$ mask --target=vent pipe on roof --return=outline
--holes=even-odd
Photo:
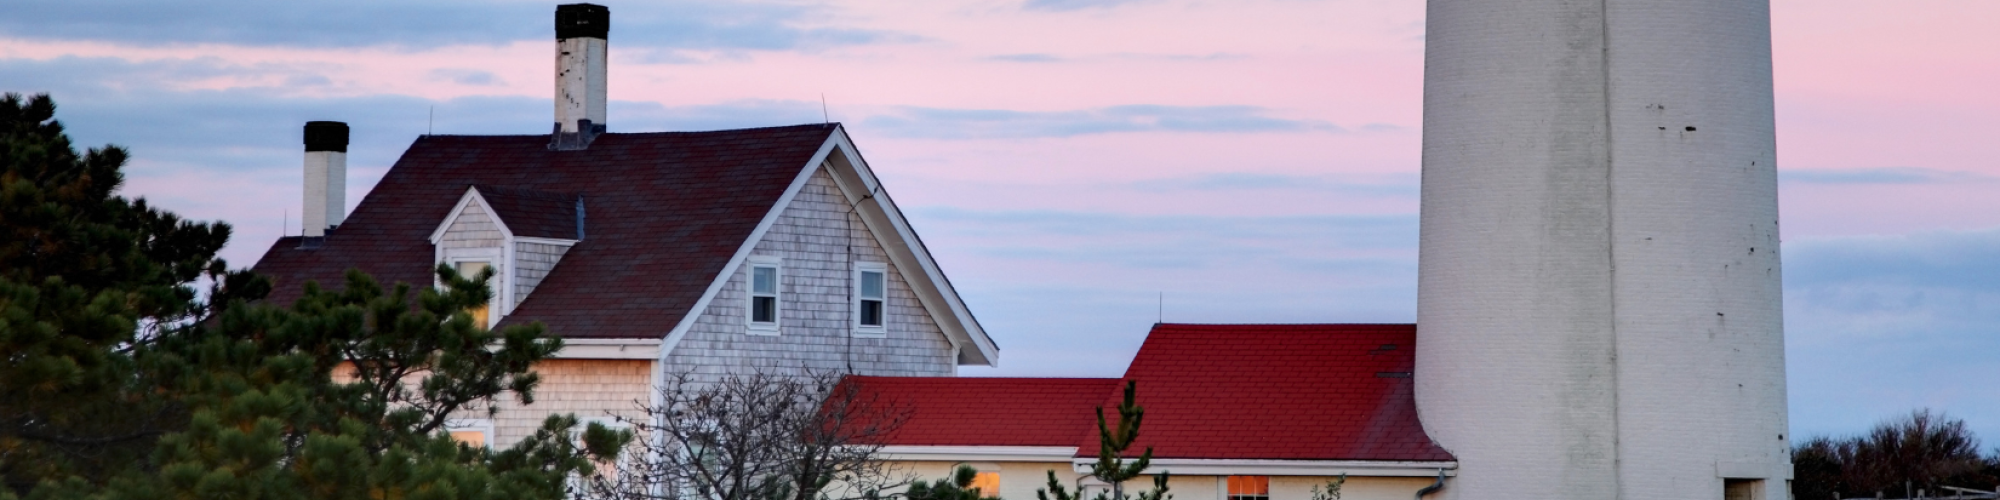
[[[339,225],[344,219],[346,155],[349,139],[349,128],[346,123],[334,121],[311,121],[304,126],[304,183],[302,235],[308,237],[323,237],[327,229]]]
[[[556,12],[556,36],[557,40],[555,122],[550,148],[557,150],[584,150],[594,138],[605,131],[606,101],[606,64],[609,17],[608,7],[590,4],[558,5]]]

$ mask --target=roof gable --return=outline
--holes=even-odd
[[[589,197],[587,239],[573,246],[557,269],[502,324],[539,320],[566,338],[657,338],[688,315],[705,290],[788,187],[803,166],[820,151],[838,125],[816,124],[743,130],[602,135],[583,151],[549,151],[548,136],[420,136],[341,226],[329,231],[316,248],[302,248],[300,237],[280,238],[254,268],[276,280],[271,300],[282,303],[296,299],[307,279],[338,287],[345,269],[360,268],[385,283],[430,284],[434,252],[427,237],[473,185],[551,193],[583,193]],[[502,219],[507,209],[495,207]]]

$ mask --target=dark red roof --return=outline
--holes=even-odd
[[[1427,461],[1454,460],[1423,433],[1411,391],[1415,325],[1322,324],[1308,325],[1216,325],[1156,324],[1124,376],[1137,382],[1137,401],[1147,411],[1134,451],[1152,447],[1156,458],[1223,459]],[[1077,446],[1079,457],[1096,457],[1098,445],[1094,408],[1102,406],[1111,420],[1122,397],[1123,379],[1004,379],[863,377],[864,386],[901,397],[918,408],[909,423],[890,440],[895,445]],[[1067,435],[1068,441],[1049,441]]]
[[[908,405],[912,411],[907,421],[890,435],[887,442],[897,445],[971,446],[1072,446],[1087,429],[1095,428],[1092,406],[1100,403],[1104,395],[1120,382],[1116,379],[899,377],[851,376],[845,382],[860,384],[861,397],[887,404]]]
[[[1137,401],[1147,411],[1135,449],[1151,446],[1157,458],[1422,461],[1454,459],[1424,434],[1412,396],[1415,325],[1316,324],[1310,325],[1218,325],[1156,324],[1125,374],[1127,379],[1138,381]],[[1096,435],[1080,440],[1079,456],[1096,457]],[[1103,402],[1109,414],[1123,394],[1109,395]]]
[[[481,196],[493,209],[497,218],[516,236],[576,240],[581,221],[578,217],[579,197],[573,194],[554,193],[525,189],[514,189],[485,185],[476,186]]]
[[[282,304],[297,299],[304,281],[315,280],[328,287],[339,288],[345,269],[359,267],[383,283],[431,284],[434,253],[428,238],[470,185],[520,192],[565,193],[585,197],[585,236],[503,324],[542,321],[557,335],[572,338],[659,338],[683,317],[837,127],[837,123],[739,130],[599,135],[586,151],[549,151],[547,135],[499,136],[420,136],[344,222],[312,249],[302,249],[299,237],[280,238],[254,268],[276,281],[271,300]],[[561,225],[552,219],[532,222],[502,210],[504,222],[538,226]]]

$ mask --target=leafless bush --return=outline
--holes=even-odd
[[[852,500],[874,497],[879,490],[901,486],[910,481],[877,457],[887,436],[909,418],[911,409],[894,402],[882,401],[833,373],[779,374],[761,372],[731,376],[709,382],[685,372],[668,378],[655,402],[643,405],[647,416],[637,419],[619,418],[640,437],[628,457],[586,481],[585,497],[622,500],[674,499],[725,500]]]

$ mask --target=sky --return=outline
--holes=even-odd
[[[1004,350],[1000,367],[961,370],[968,376],[1117,376],[1154,322],[1414,322],[1424,5],[1420,0],[1002,0],[912,1],[704,0],[611,3],[609,130],[634,133],[841,121],[976,316]],[[2000,34],[2000,3],[1987,0],[1773,0],[1772,7],[1791,420],[1796,435],[1845,435],[1924,406],[1963,419],[1991,445],[2000,444],[2000,158]],[[281,233],[298,231],[302,123],[312,119],[350,122],[349,207],[357,203],[418,134],[547,133],[552,114],[552,3],[508,0],[195,1],[71,0],[11,5],[0,19],[0,91],[51,93],[79,146],[121,145],[133,151],[125,192],[192,218],[228,221],[237,230],[223,257],[248,267]]]

